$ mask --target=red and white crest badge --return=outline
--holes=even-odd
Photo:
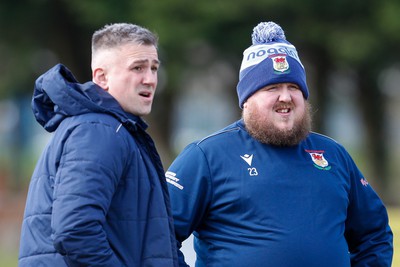
[[[288,70],[289,69],[289,65],[285,55],[279,55],[277,56],[271,57],[273,63],[273,67],[275,71],[279,72],[283,72],[282,73]]]
[[[331,168],[331,166],[330,166],[328,161],[325,159],[324,154],[323,156],[324,151],[316,150],[306,150],[309,154],[310,155],[315,167],[319,169],[326,170],[332,169]]]

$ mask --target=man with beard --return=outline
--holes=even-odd
[[[310,105],[307,100],[309,95],[304,68],[293,45],[288,42],[281,27],[272,22],[258,24],[252,33],[253,45],[245,50],[237,90],[240,106],[243,110],[242,119],[219,131],[201,140],[188,145],[172,164],[166,174],[171,197],[178,248],[193,233],[197,267],[209,266],[250,267],[256,266],[271,267],[308,267],[391,266],[393,250],[393,239],[385,206],[359,170],[345,148],[330,138],[311,131]],[[180,266],[187,266],[180,250]]]

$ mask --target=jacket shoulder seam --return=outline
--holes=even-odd
[[[230,133],[228,132],[236,131],[240,129],[239,127],[235,127],[233,128],[222,130],[220,131],[207,136],[197,142],[196,145],[198,145],[207,140],[208,139],[219,136],[223,134]]]

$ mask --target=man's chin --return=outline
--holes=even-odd
[[[276,131],[283,132],[289,132],[293,130],[294,125],[292,123],[288,124],[284,124],[280,123],[282,124],[273,124],[273,125],[276,130]]]

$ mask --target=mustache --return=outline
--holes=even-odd
[[[136,88],[139,90],[154,90],[154,87],[150,85],[143,85],[143,84],[139,86]]]
[[[293,109],[294,107],[294,106],[293,102],[287,103],[281,102],[277,102],[279,103],[276,103],[273,107],[274,110],[279,109]]]

